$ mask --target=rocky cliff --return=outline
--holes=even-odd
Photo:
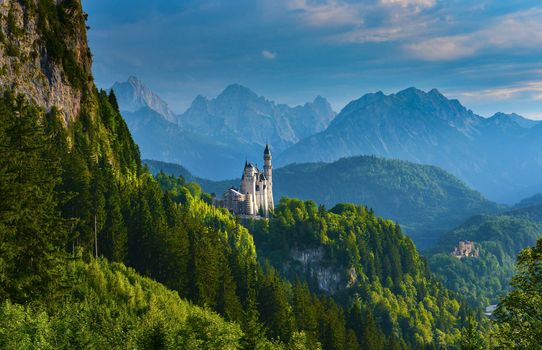
[[[92,88],[91,55],[86,38],[86,16],[82,11],[80,0],[2,0],[0,4],[0,90],[12,89],[25,95],[47,110],[55,106],[60,110],[66,123],[77,116],[81,107],[81,99]]]

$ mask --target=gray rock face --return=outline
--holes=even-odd
[[[318,284],[319,289],[329,294],[333,294],[340,290],[352,286],[355,281],[352,282],[352,276],[356,275],[355,269],[350,269],[347,273],[349,277],[348,283],[346,282],[344,277],[345,271],[341,271],[343,274],[339,273],[338,269],[322,265],[325,259],[325,255],[322,247],[314,249],[297,250],[293,249],[291,252],[291,258],[295,261],[301,264],[302,271],[316,280]]]
[[[0,4],[0,29],[3,34],[0,43],[0,90],[12,89],[19,93],[23,94],[48,111],[55,105],[64,116],[66,123],[71,119],[76,118],[79,112],[82,90],[89,86],[75,87],[70,85],[60,63],[53,61],[49,54],[39,31],[36,15],[27,10],[17,0],[2,0]],[[68,50],[74,55],[75,63],[82,67],[83,73],[90,78],[91,57],[86,40],[86,31],[84,19],[79,11],[68,11],[67,16],[72,16],[73,32],[68,34],[63,38]],[[58,5],[64,1],[57,1]]]
[[[187,111],[179,117],[179,125],[190,132],[219,138],[234,137],[243,142],[261,145],[271,143],[276,151],[281,151],[310,135],[323,130],[327,127],[335,115],[328,102],[323,97],[317,97],[313,102],[293,108],[283,104],[277,104],[258,95],[249,89],[237,84],[229,85],[219,96],[211,100],[198,96]]]
[[[130,76],[126,82],[116,82],[111,88],[115,93],[121,111],[130,112],[135,112],[143,108],[147,107],[160,115],[169,122],[175,123],[177,118],[173,112],[169,108],[166,102],[165,102],[140,81],[137,77]]]

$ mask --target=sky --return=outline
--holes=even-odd
[[[327,98],[336,111],[366,93],[380,91],[391,93],[413,86],[425,90],[436,88],[450,98],[457,98],[468,108],[483,116],[490,116],[496,112],[517,113],[532,119],[542,119],[542,2],[538,0],[381,0],[354,1],[332,0],[103,0],[83,0],[84,10],[88,13],[89,39],[94,58],[93,71],[97,86],[105,88],[134,74],[168,103],[173,111],[181,114],[197,95],[215,97],[229,84],[239,83],[276,102],[296,105],[311,101],[319,95]]]

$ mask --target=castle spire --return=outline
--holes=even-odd
[[[269,146],[266,142],[266,146],[264,151],[264,155],[271,155],[270,148],[269,150]]]

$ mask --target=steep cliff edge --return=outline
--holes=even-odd
[[[81,109],[81,101],[93,88],[91,69],[91,54],[87,43],[85,17],[79,0],[3,0],[0,4],[0,86],[2,90],[11,89],[32,99],[35,103],[49,111],[55,106],[63,116],[66,124],[77,117]]]

